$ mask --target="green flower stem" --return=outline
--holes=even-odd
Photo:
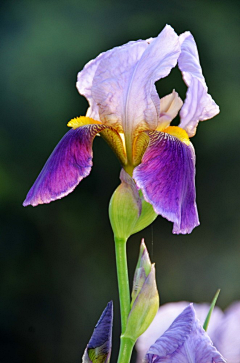
[[[127,239],[123,238],[119,238],[115,237],[115,246],[116,260],[117,270],[118,286],[119,292],[120,308],[121,318],[122,334],[124,333],[126,328],[127,320],[130,310],[130,292],[129,288],[128,269],[127,263],[126,246]]]
[[[135,343],[136,342],[127,337],[121,336],[121,342],[119,354],[118,358],[118,362],[116,363],[129,363],[131,358],[132,351]]]

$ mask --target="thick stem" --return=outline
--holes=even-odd
[[[128,338],[123,336],[121,336],[121,342],[119,354],[118,358],[118,362],[116,363],[129,363],[130,361],[132,352],[135,342]]]
[[[118,287],[119,291],[120,309],[121,317],[122,335],[125,331],[127,322],[128,315],[130,311],[130,294],[129,287],[128,270],[127,261],[126,248],[126,244],[127,240],[122,238],[115,238],[115,245],[116,261],[117,269]]]

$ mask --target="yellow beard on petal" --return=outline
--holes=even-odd
[[[144,132],[140,132],[134,139],[133,144],[133,163],[134,167],[135,167],[140,164],[143,154],[144,154],[149,143],[149,138],[148,134]]]
[[[190,142],[187,132],[183,129],[177,126],[170,126],[165,129],[161,131],[169,134],[177,138],[181,141],[187,145],[191,144],[190,143]]]
[[[78,117],[77,117],[70,120],[67,125],[69,127],[73,127],[71,128],[75,129],[82,126],[92,124],[102,124],[102,122],[94,120],[94,119],[88,117],[82,116]]]

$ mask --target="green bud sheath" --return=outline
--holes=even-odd
[[[152,266],[146,246],[144,242],[143,238],[140,247],[140,251],[138,260],[135,271],[133,283],[132,295],[132,299],[131,306],[132,306],[145,281],[151,270]]]
[[[141,213],[141,200],[138,193],[135,183],[131,177],[122,169],[120,176],[121,182],[119,186],[115,191],[112,196],[109,207],[109,213],[110,221],[115,237],[120,238],[127,239],[133,232],[135,226],[138,220]]]
[[[120,174],[121,183],[112,195],[109,206],[109,215],[112,229],[115,237],[120,238],[128,239],[131,235],[136,233],[142,230],[148,226],[156,219],[157,215],[154,210],[151,204],[147,203],[144,199],[141,191],[138,190],[134,181],[128,173],[127,174],[123,168]]]
[[[155,268],[152,264],[152,268],[134,302],[128,317],[127,326],[123,336],[129,338],[134,341],[147,329],[153,320],[158,310],[159,306],[159,297],[156,284],[155,277]]]
[[[156,219],[158,215],[155,212],[151,204],[145,201],[142,195],[141,191],[140,190],[140,195],[142,203],[142,205],[141,214],[132,232],[132,234],[136,233],[142,230],[147,227]]]
[[[151,323],[155,316],[158,310],[159,306],[159,297],[156,284],[155,275],[155,269],[154,264],[151,264],[147,249],[145,245],[143,239],[140,248],[140,252],[134,276],[132,295],[131,310],[128,317],[126,329],[123,336],[128,338],[134,341],[146,330]]]

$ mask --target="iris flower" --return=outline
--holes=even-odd
[[[232,304],[223,312],[219,307],[215,306],[211,317],[207,332],[216,349],[224,356],[228,363],[240,363],[240,300]],[[137,363],[142,362],[144,357],[149,349],[160,336],[162,336],[177,317],[185,308],[189,306],[189,302],[177,302],[175,303],[170,303],[163,305],[159,308],[158,312],[150,326],[139,338],[136,344],[137,354]],[[201,325],[203,325],[209,310],[210,306],[209,304],[194,304],[194,309]]]
[[[149,349],[144,359],[143,363],[157,363],[159,362],[170,363],[222,363],[226,362],[221,355],[213,345],[209,337],[200,324],[199,320],[196,318],[195,311],[191,303],[174,321],[161,337],[157,339],[153,345]]]
[[[195,182],[195,152],[189,138],[195,135],[198,122],[211,118],[219,112],[219,108],[209,94],[201,68],[197,48],[193,37],[189,31],[178,36],[171,26],[167,25],[157,37],[146,40],[133,41],[100,54],[97,58],[88,62],[78,75],[77,88],[80,94],[86,97],[89,103],[89,107],[85,116],[72,119],[67,125],[72,128],[62,139],[54,150],[28,194],[24,203],[25,206],[30,204],[34,206],[61,198],[72,192],[82,179],[89,175],[92,165],[92,142],[96,135],[100,134],[114,150],[123,168],[134,180],[138,189],[141,189],[145,200],[152,205],[156,213],[174,223],[173,233],[190,233],[199,223],[196,201]],[[182,73],[183,79],[188,88],[184,103],[175,91],[160,99],[155,86],[155,82],[167,76],[177,64]],[[180,112],[180,126],[170,126],[171,121]]]

